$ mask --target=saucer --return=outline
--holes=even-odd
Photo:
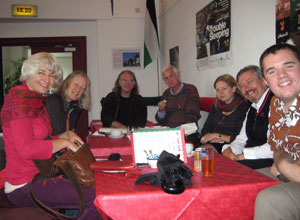
[[[116,136],[108,135],[109,138],[111,138],[115,139],[124,137],[124,134],[120,134],[122,135]]]
[[[187,157],[191,157],[194,156],[195,151],[190,152],[192,153],[187,154]]]

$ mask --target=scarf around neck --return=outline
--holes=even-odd
[[[36,92],[30,90],[25,82],[21,83],[23,84],[17,86],[10,89],[4,100],[4,104],[1,111],[1,121],[2,125],[6,125],[8,123],[12,120],[27,118],[33,118],[42,117],[45,121],[49,129],[49,133],[53,132],[52,131],[50,117],[45,107],[44,102],[44,97],[40,94]]]
[[[233,100],[232,99],[231,103],[227,104],[224,102],[218,99],[216,104],[219,109],[224,112],[229,112],[233,111],[238,108],[238,106],[244,102],[246,101],[239,95],[235,94]]]

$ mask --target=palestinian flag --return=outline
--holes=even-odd
[[[156,13],[155,4],[154,0],[147,0],[146,4],[145,23],[144,44],[144,67],[145,67],[149,64],[155,60],[160,56],[159,45],[158,33],[157,24]]]

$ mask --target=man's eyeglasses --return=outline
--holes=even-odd
[[[135,81],[134,80],[130,80],[120,79],[120,83],[124,84],[128,83],[131,84],[135,84]]]

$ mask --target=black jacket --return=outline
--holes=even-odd
[[[267,142],[267,134],[269,121],[268,120],[269,109],[271,100],[274,95],[271,91],[270,89],[266,96],[264,101],[258,112],[252,107],[250,107],[250,108],[247,119],[246,128],[246,133],[248,138],[247,143],[245,147],[249,147],[258,146],[263,144]]]
[[[136,127],[145,127],[147,118],[147,108],[144,103],[143,100],[142,96],[138,95],[131,95],[130,98],[129,115],[128,113],[129,120],[129,124],[125,126]],[[101,117],[102,122],[104,127],[110,127],[113,121],[115,121],[118,115],[119,106],[120,102],[120,95],[116,94],[115,92],[111,92],[102,100],[101,101],[102,106]]]
[[[67,112],[69,112],[69,126],[70,130],[74,130],[76,125],[76,123],[82,109],[77,106],[77,102],[72,102],[70,103],[66,102],[60,94],[55,93],[46,97],[46,107],[51,119],[51,122],[53,130],[52,135],[55,135],[60,134],[66,131],[66,126]]]

